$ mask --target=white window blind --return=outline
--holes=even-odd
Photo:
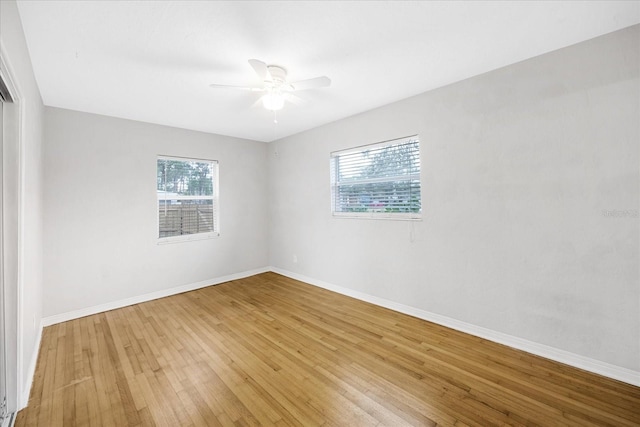
[[[157,160],[157,189],[158,211],[158,236],[161,241],[190,240],[190,239],[211,237],[219,235],[218,176],[218,162],[213,160],[187,159],[183,158],[159,156]]]
[[[331,171],[332,209],[334,215],[373,218],[416,219],[420,218],[421,212],[420,149],[419,136],[413,136],[331,153]]]

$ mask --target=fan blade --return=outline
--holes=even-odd
[[[325,76],[318,77],[290,83],[289,85],[295,90],[304,90],[314,88],[326,87],[330,86],[331,82],[329,78]]]
[[[256,92],[262,91],[265,90],[261,87],[253,86],[239,86],[229,85],[213,84],[208,85],[212,88],[234,89],[244,90]]]
[[[263,81],[271,81],[272,78],[268,70],[267,64],[259,60],[255,59],[249,59],[248,61],[262,82]]]

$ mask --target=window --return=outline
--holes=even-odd
[[[171,241],[200,239],[219,235],[218,202],[218,162],[210,160],[189,159],[159,156],[157,160],[157,180],[158,220],[159,239],[164,242]]]
[[[331,153],[332,213],[338,216],[396,219],[419,219],[421,214],[420,147],[418,136],[408,137]]]

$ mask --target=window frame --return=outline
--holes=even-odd
[[[163,155],[158,154],[155,159],[156,177],[156,183],[155,187],[156,195],[155,205],[156,219],[156,226],[155,230],[157,243],[158,245],[192,241],[212,239],[220,236],[220,206],[219,201],[220,197],[219,190],[219,161],[211,159]],[[191,162],[208,163],[213,165],[211,174],[213,195],[209,196],[196,196],[188,195],[173,199],[161,199],[158,195],[157,181],[158,165],[158,160],[164,160],[186,162]],[[213,216],[214,227],[213,231],[185,235],[160,237],[160,218],[159,209],[161,200],[211,200],[213,207]]]
[[[345,218],[389,220],[412,221],[422,221],[422,180],[421,173],[422,169],[421,142],[418,134],[352,147],[347,149],[337,150],[330,153],[330,185],[331,213],[333,218]],[[417,142],[418,150],[419,170],[415,173],[405,175],[409,178],[412,176],[420,182],[420,210],[417,212],[347,212],[336,211],[336,191],[339,187],[340,183],[337,176],[339,170],[335,166],[336,159],[342,156],[395,145],[407,144],[413,141]],[[371,178],[355,182],[357,183],[386,182],[391,181],[394,176],[389,177]]]

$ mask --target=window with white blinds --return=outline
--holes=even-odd
[[[183,158],[159,156],[157,160],[157,192],[158,214],[158,237],[161,242],[200,239],[219,235],[218,176],[218,162],[213,160],[187,159]]]
[[[332,197],[332,213],[337,216],[396,219],[419,219],[421,215],[420,145],[418,136],[412,136],[331,153],[330,165]]]

